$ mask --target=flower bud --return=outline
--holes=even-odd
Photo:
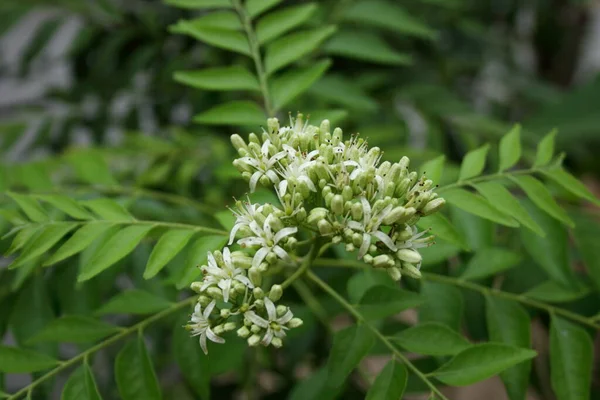
[[[403,156],[399,162],[398,164],[401,169],[406,170],[408,169],[410,163],[410,159],[408,157],[404,156]]]
[[[344,200],[342,196],[343,195],[335,194],[331,200],[331,209],[335,215],[342,215],[344,211]]]
[[[216,287],[211,287],[206,290],[207,295],[211,297],[216,300],[221,300],[223,299],[223,295],[222,290]]]
[[[228,322],[223,325],[224,331],[228,332],[236,329],[236,323],[234,322]]]
[[[200,297],[199,295],[198,302],[203,306],[201,307],[206,307],[213,299],[209,297],[202,295]]]
[[[387,225],[391,225],[404,216],[406,210],[403,206],[400,206],[393,208],[390,212],[383,220],[383,224]]]
[[[262,328],[257,325],[253,325],[255,324],[251,325],[250,331],[255,334],[259,333],[262,329]]]
[[[431,214],[437,211],[444,206],[445,202],[445,199],[441,198],[437,198],[435,199],[430,201],[425,205],[421,211],[422,214],[426,216]]]
[[[376,268],[386,268],[393,267],[395,263],[391,256],[390,256],[386,254],[380,254],[382,255],[377,255],[373,260],[373,267]]]
[[[278,259],[277,255],[273,252],[269,252],[265,258],[265,259],[267,262],[267,263],[272,265],[276,263]],[[262,271],[260,272],[266,272],[264,271],[260,270]]]
[[[319,221],[318,220],[317,226],[321,235],[327,235],[332,233],[333,231],[333,227],[327,220],[323,219]]]
[[[345,203],[346,202],[350,201],[353,199],[354,195],[352,188],[349,186],[344,186],[344,188],[342,190],[342,195]]]
[[[363,257],[363,261],[368,264],[373,264],[373,256],[369,254],[365,254]]]
[[[261,143],[258,137],[255,133],[250,133],[249,136],[249,142],[253,143],[259,146],[258,150],[260,151],[260,145]],[[258,151],[256,151],[254,152],[258,154]]]
[[[259,287],[255,287],[252,292],[254,297],[257,299],[263,299],[265,296],[264,291]]]
[[[338,127],[336,127],[333,132],[332,137],[332,143],[335,147],[336,146],[341,142],[343,138],[343,134],[342,130]]]
[[[228,317],[232,314],[231,313],[230,309],[221,309],[220,312],[220,316],[225,319],[230,318]]]
[[[288,307],[287,307],[283,305],[278,305],[276,308],[276,313],[278,317],[280,317],[284,315],[288,310]]]
[[[218,325],[217,324],[214,328],[213,326],[213,331],[216,335],[220,335],[224,333],[224,328],[222,324]]]
[[[277,118],[269,118],[267,121],[267,126],[269,130],[269,132],[274,133],[279,133],[280,126]]]
[[[283,344],[282,340],[281,339],[277,337],[273,337],[270,344],[276,348],[281,348]]]
[[[296,328],[302,325],[304,321],[299,318],[295,317],[296,318],[292,318],[287,324],[288,327],[291,328]]]
[[[422,261],[422,257],[419,252],[416,251],[411,249],[401,249],[397,251],[396,256],[401,260],[405,262],[416,264]]]
[[[281,297],[283,293],[283,289],[281,285],[276,284],[271,287],[271,288],[269,292],[269,299],[273,301],[274,302],[278,301]]]
[[[402,263],[402,271],[404,274],[416,279],[420,279],[422,275],[421,274],[420,270],[412,264],[408,263]]]
[[[312,225],[317,223],[325,218],[329,212],[326,208],[319,207],[315,207],[317,208],[312,209],[309,215],[308,214],[307,222]]]
[[[399,281],[401,278],[401,272],[399,268],[395,267],[390,267],[392,268],[387,268],[386,271],[387,271],[389,276],[395,281]]]
[[[250,335],[250,331],[249,330],[246,326],[242,326],[241,328],[237,330],[237,335],[242,338],[246,338]]]
[[[197,293],[201,293],[201,290],[202,282],[192,282],[191,286],[190,284],[190,289]]]
[[[330,121],[327,119],[326,119],[321,122],[319,129],[322,134],[331,132],[330,131]]]
[[[346,251],[350,253],[355,251],[355,246],[351,243],[347,243],[345,246]]]
[[[237,134],[233,134],[230,138],[233,146],[238,152],[242,149],[247,151],[247,146],[245,142],[241,136]]]
[[[261,285],[262,281],[262,275],[260,271],[259,271],[257,267],[251,267],[248,271],[248,277],[252,284],[257,287]]]
[[[260,342],[261,341],[261,337],[259,335],[255,334],[248,338],[247,342],[249,346],[253,347],[257,346]]]

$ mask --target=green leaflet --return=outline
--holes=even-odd
[[[58,194],[53,194],[51,195],[36,195],[36,197],[41,200],[50,204],[64,213],[73,218],[83,220],[94,219],[94,216],[74,200],[66,196]]]
[[[47,355],[30,350],[0,345],[0,372],[11,373],[27,373],[44,370],[51,368],[58,365],[58,361]]]
[[[498,343],[487,343],[485,344],[475,345],[459,353],[448,362],[432,373],[437,379],[449,385],[458,386],[465,386],[491,377],[517,364],[535,357],[537,354],[534,350],[520,348]]]
[[[485,296],[486,308],[486,318],[489,336],[490,341],[500,342],[523,348],[527,348],[531,347],[531,336],[530,327],[531,321],[528,313],[518,303],[490,296]],[[529,376],[532,364],[531,361],[525,361],[502,372],[500,376],[504,383],[508,395],[511,400],[521,400],[525,399],[526,394],[529,381]]]
[[[432,321],[441,323],[458,332],[461,324],[464,305],[462,294],[457,288],[443,284],[424,281],[421,288],[421,296],[426,300],[419,310],[419,321],[424,322]]]
[[[371,32],[366,32],[346,30],[338,33],[331,38],[324,46],[325,52],[329,54],[364,61],[385,65],[410,65],[413,61],[412,56],[397,51],[386,42],[383,38],[376,34]]]
[[[270,44],[267,48],[265,59],[265,66],[267,74],[271,74],[284,67],[305,56],[316,49],[323,41],[334,33],[336,28],[332,26],[326,26],[311,30],[296,32],[280,38]]]
[[[294,6],[287,7],[277,11],[270,13],[259,20],[256,26],[256,35],[259,43],[263,44],[279,37],[283,34],[290,31],[295,28],[300,26],[309,20],[313,14],[317,11],[318,6],[314,3],[307,3]]]
[[[10,192],[6,194],[15,201],[25,214],[31,221],[38,222],[46,222],[49,218],[46,212],[35,199],[29,196]]]
[[[249,15],[253,18],[270,9],[278,4],[282,2],[282,0],[246,0],[245,7]]]
[[[40,256],[49,250],[67,234],[78,226],[78,223],[64,222],[59,222],[44,226],[41,230],[23,249],[20,256],[11,264],[11,268],[16,268],[33,259]]]
[[[423,299],[419,294],[397,288],[380,285],[368,289],[361,298],[357,308],[366,320],[372,320],[381,319],[408,309],[416,307],[423,303]]]
[[[92,244],[92,242],[115,226],[109,223],[102,222],[85,224],[80,228],[49,258],[42,264],[45,266],[51,265],[80,252]]]
[[[531,176],[518,176],[510,178],[519,185],[531,200],[540,208],[553,217],[561,221],[571,227],[574,227],[574,223],[563,209],[556,203],[551,194],[542,182]]]
[[[66,161],[68,162],[75,171],[76,175],[83,181],[90,184],[113,186],[119,184],[112,175],[105,160],[101,154],[94,150],[83,150],[81,151],[72,151],[65,156]]]
[[[568,172],[561,168],[556,168],[549,170],[543,170],[543,174],[550,178],[566,190],[578,197],[582,198],[595,204],[600,206],[600,200],[594,196],[586,186]]]
[[[461,277],[464,279],[482,279],[505,271],[518,265],[521,260],[521,256],[517,253],[503,248],[486,248],[479,250],[469,262]]]
[[[512,128],[510,132],[502,137],[499,146],[499,154],[500,160],[499,171],[501,172],[513,167],[517,163],[521,156],[522,151],[520,137],[521,127],[517,124]]]
[[[249,101],[234,101],[221,104],[194,116],[194,122],[210,125],[245,125],[256,126],[264,124],[265,117],[265,113],[256,103]]]
[[[272,93],[275,105],[279,109],[286,105],[311,87],[318,79],[322,77],[331,64],[330,60],[326,59],[315,63],[310,66],[291,70],[277,77],[272,79]]]
[[[115,363],[115,377],[120,396],[124,400],[162,400],[161,390],[150,358],[143,340],[141,337],[129,342],[124,346],[117,356]]]
[[[88,280],[100,273],[127,255],[132,251],[153,227],[152,225],[133,225],[125,228],[119,231],[113,236],[98,250],[90,261],[82,266],[80,273],[77,281],[82,282]]]
[[[336,388],[342,386],[347,377],[352,371],[367,354],[375,343],[375,336],[367,326],[363,325],[349,327],[335,334],[327,365],[328,370],[327,387]]]
[[[205,26],[194,24],[194,21],[181,20],[169,28],[172,33],[184,34],[188,35],[198,40],[213,46],[242,54],[247,56],[251,55],[250,47],[247,39],[245,35],[239,32],[229,29],[217,28],[210,26]]]
[[[230,8],[233,6],[229,0],[162,0],[167,4],[176,7],[194,9],[224,8]]]
[[[517,227],[520,225],[511,216],[502,212],[481,196],[474,194],[463,189],[453,189],[443,194],[443,196],[448,202],[462,209],[467,212],[503,225],[511,227]]]
[[[419,174],[425,174],[435,183],[440,183],[445,163],[446,157],[445,155],[441,155],[424,163],[419,170]]]
[[[474,185],[477,191],[482,195],[496,208],[504,213],[513,217],[520,223],[540,236],[544,237],[545,233],[514,196],[502,184],[495,182],[482,182]]]
[[[93,313],[99,316],[109,314],[151,314],[159,312],[171,306],[172,303],[151,293],[138,289],[131,289],[118,294],[109,300]]]
[[[78,368],[71,374],[64,387],[61,396],[61,400],[102,400],[92,372],[86,362],[80,367]]]
[[[81,316],[69,315],[53,320],[28,340],[29,343],[52,342],[85,343],[94,342],[116,333],[121,329],[115,326],[93,318]]]
[[[431,228],[432,234],[450,243],[460,246],[462,249],[469,250],[469,246],[464,237],[455,227],[443,214],[438,212],[425,217],[421,218],[417,224],[418,228],[425,229]]]
[[[407,383],[408,373],[404,365],[395,360],[391,360],[378,375],[375,381],[367,393],[366,400],[397,400],[402,398]]]
[[[554,153],[555,139],[557,132],[556,130],[553,130],[546,135],[545,135],[543,139],[538,143],[535,162],[534,165],[535,167],[547,165],[552,159]]]
[[[191,230],[170,230],[163,234],[154,248],[148,260],[144,274],[144,279],[149,279],[153,277],[171,260],[182,250],[193,236],[195,232]]]
[[[468,152],[464,157],[461,166],[459,176],[459,181],[461,181],[472,178],[478,176],[483,172],[485,165],[488,152],[490,147],[488,143],[479,148]]]
[[[174,73],[174,79],[178,82],[197,89],[224,91],[243,90],[256,91],[260,90],[259,84],[256,77],[244,67],[238,65],[226,67],[208,68],[190,71],[179,71]]]
[[[584,329],[572,323],[557,317],[553,316],[551,321],[550,332],[550,362],[551,384],[558,400],[565,400],[576,399],[586,400],[590,398],[590,390],[593,366],[594,347],[590,337]]]
[[[436,322],[424,322],[400,332],[393,337],[394,341],[407,350],[418,354],[439,356],[454,355],[470,347],[471,343],[455,331],[451,329],[446,325]]]
[[[356,273],[347,281],[347,291],[349,299],[353,303],[358,303],[368,290],[376,286],[382,286],[384,285],[396,289],[396,283],[390,278],[388,274],[383,271],[379,271],[372,269],[368,269]]]
[[[174,357],[185,380],[190,386],[196,395],[205,400],[210,400],[210,380],[211,374],[209,357],[202,352],[197,337],[191,337],[187,331],[181,328],[189,321],[188,315],[182,314],[175,325],[173,329],[172,345]]]
[[[121,222],[128,221],[134,221],[135,219],[127,210],[127,209],[117,202],[108,198],[97,198],[97,199],[82,201],[81,203],[103,219],[110,221],[117,221]]]

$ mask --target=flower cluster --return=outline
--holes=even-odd
[[[232,251],[227,247],[208,255],[207,265],[202,266],[204,281],[193,283],[192,288],[200,293],[199,301],[188,327],[195,335],[199,335],[202,348],[206,352],[206,338],[219,343],[223,341],[219,334],[236,328],[238,335],[247,339],[249,345],[272,345],[280,348],[286,331],[303,323],[286,306],[274,304],[282,297],[282,286],[275,284],[266,294],[262,286],[264,276],[271,276],[285,268],[298,268],[301,259],[295,254],[300,230],[315,234],[325,241],[344,244],[348,252],[358,251],[358,258],[376,268],[384,269],[396,281],[403,275],[420,278],[421,256],[418,249],[433,244],[433,236],[427,235],[427,230],[419,232],[416,227],[418,220],[439,210],[445,203],[434,191],[435,187],[432,181],[409,170],[409,159],[405,156],[397,163],[381,162],[382,152],[378,147],[369,148],[366,140],[354,135],[344,142],[341,128],[331,131],[327,119],[318,127],[309,125],[300,113],[295,119],[290,118],[290,126],[281,127],[277,119],[270,118],[262,135],[250,134],[247,142],[237,134],[230,138],[240,157],[233,164],[248,182],[252,193],[260,185],[275,189],[280,204],[255,204],[238,201],[233,211],[236,221],[231,231],[228,246],[239,245],[240,250]]]

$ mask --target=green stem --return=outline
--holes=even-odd
[[[585,317],[567,310],[529,298],[524,295],[507,292],[470,282],[462,279],[434,273],[422,272],[423,279],[452,285],[481,293],[510,300],[516,301],[533,308],[539,309],[551,314],[555,314],[591,327],[600,331],[600,320],[597,324],[594,317]],[[359,261],[351,260],[323,259],[317,259],[312,265],[316,267],[351,268],[362,269],[371,267]]]
[[[349,303],[331,287],[311,271],[307,271],[308,278],[310,279],[345,308],[348,312],[354,316],[357,321],[363,324],[372,331],[379,340],[420,379],[438,396],[443,400],[448,400],[431,381],[428,377],[424,374],[382,334],[379,330],[374,327],[367,321],[363,317],[358,310]]]
[[[304,258],[299,268],[295,270],[293,274],[288,277],[281,285],[283,289],[287,288],[291,284],[303,275],[310,267],[316,255],[319,248],[318,241],[312,245],[309,252]]]
[[[448,190],[487,181],[502,179],[507,179],[512,176],[521,175],[529,175],[538,172],[540,172],[545,169],[549,169],[551,167],[533,167],[527,169],[519,170],[508,172],[498,172],[493,174],[485,175],[461,181],[439,187],[436,191],[437,193],[441,193]]]
[[[260,87],[263,97],[265,110],[268,116],[269,117],[273,117],[276,111],[272,105],[271,98],[268,86],[267,77],[263,64],[258,41],[252,25],[252,21],[245,9],[241,4],[240,0],[231,0],[233,5],[237,12],[248,40],[252,58],[254,62],[259,81]]]
[[[136,324],[124,329],[120,332],[101,342],[72,358],[66,361],[61,362],[59,366],[53,369],[9,397],[8,400],[16,400],[29,393],[40,384],[56,375],[62,371],[86,359],[92,354],[107,347],[112,344],[135,332],[141,331],[149,325],[181,309],[194,303],[198,299],[194,296],[191,297],[174,304],[170,307],[143,320]]]

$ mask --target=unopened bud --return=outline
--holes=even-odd
[[[402,270],[404,274],[416,279],[420,279],[422,275],[421,274],[420,270],[412,264],[408,263],[402,263]]]
[[[199,295],[198,302],[203,306],[201,307],[206,307],[213,299],[203,295],[201,295],[200,297]]]
[[[269,292],[269,299],[273,301],[274,302],[278,301],[282,296],[283,292],[282,286],[277,284],[276,284],[271,287],[271,288]]]
[[[295,317],[296,318],[292,318],[287,324],[288,327],[291,328],[295,328],[300,326],[303,324],[303,320],[299,318]]]
[[[257,299],[263,299],[265,296],[264,291],[259,287],[255,287],[252,292],[254,297]]]
[[[399,268],[395,267],[392,267],[385,270],[387,271],[389,276],[395,281],[399,281],[401,278],[401,272]]]
[[[217,300],[221,300],[223,299],[223,295],[222,290],[216,287],[211,287],[206,290],[207,295]]]
[[[351,212],[353,220],[358,221],[362,220],[363,218],[363,208],[361,203],[357,202],[352,205]]]
[[[213,328],[213,332],[217,335],[223,334],[224,332],[224,327],[221,323],[220,325],[218,325]]]
[[[224,331],[228,332],[236,329],[236,323],[234,322],[228,322],[223,325]]]
[[[393,267],[395,263],[393,259],[389,255],[385,254],[380,254],[382,255],[377,255],[373,260],[373,267],[378,268],[384,268]]]
[[[241,136],[237,134],[233,134],[232,136],[231,134],[231,142],[233,146],[238,152],[242,149],[247,151],[247,146],[245,142]]]
[[[225,319],[230,318],[228,317],[232,314],[231,313],[230,309],[221,309],[220,312],[220,316]]]
[[[242,326],[241,328],[237,330],[237,335],[242,338],[246,338],[250,335],[250,331],[249,330],[246,326]]]
[[[412,263],[416,264],[422,261],[422,257],[419,252],[416,251],[411,249],[401,249],[397,251],[396,256],[401,260],[405,262]]]
[[[444,206],[445,202],[445,199],[441,198],[437,198],[435,199],[430,201],[425,205],[421,211],[422,214],[427,216],[437,211]]]
[[[249,337],[247,341],[248,345],[252,347],[256,346],[260,343],[261,339],[261,338],[259,335],[255,334],[250,337]]]
[[[342,196],[343,195],[335,194],[331,200],[331,208],[334,214],[338,215],[342,215],[344,211],[344,200]]]
[[[277,337],[273,337],[270,344],[276,348],[281,348],[283,344],[282,340],[281,339]]]
[[[251,325],[250,331],[255,334],[259,333],[262,329],[262,328],[257,325],[253,325],[255,324]]]
[[[201,293],[202,282],[194,282],[190,285],[190,289],[197,293]]]
[[[317,207],[317,208],[312,209],[308,217],[307,222],[312,225],[317,223],[325,218],[329,212],[327,209],[321,207]]]
[[[257,267],[251,267],[248,271],[248,277],[253,285],[257,287],[261,285],[262,281],[262,275],[260,271],[259,271]]]
[[[393,208],[386,216],[383,220],[383,224],[387,225],[391,225],[404,216],[406,210],[403,206],[400,206]]]
[[[332,233],[333,231],[333,227],[327,220],[323,219],[317,223],[317,226],[321,235],[327,235]]]

